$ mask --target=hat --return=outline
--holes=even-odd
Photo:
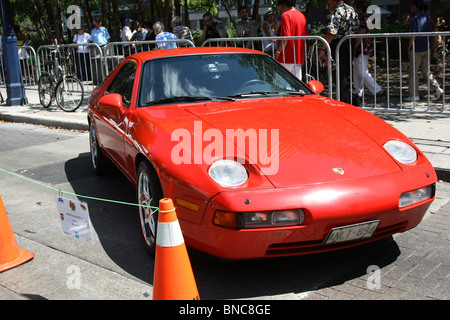
[[[134,21],[133,20],[129,18],[127,18],[123,21],[126,23],[130,23]]]
[[[270,11],[266,12],[265,16],[267,16],[271,14],[274,14],[276,12],[272,10],[268,10]]]

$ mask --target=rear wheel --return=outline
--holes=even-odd
[[[48,108],[51,104],[52,100],[53,89],[53,85],[52,80],[50,75],[46,73],[43,73],[40,77],[38,83],[38,87],[39,99],[41,104],[44,108]]]
[[[158,177],[155,171],[149,166],[147,162],[144,161],[139,164],[138,169],[137,196],[139,207],[139,217],[145,246],[148,253],[154,255],[155,251],[157,228],[159,200],[163,198],[163,196]]]

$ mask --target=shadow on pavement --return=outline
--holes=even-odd
[[[357,247],[333,252],[310,255],[254,260],[223,260],[190,248],[188,250],[201,299],[240,299],[288,294],[298,294],[339,284],[366,275],[368,266],[375,265],[381,268],[395,261],[401,252],[395,241],[391,237],[376,242]],[[154,260],[145,251],[141,234],[137,208],[120,204],[88,199],[79,199],[88,202],[91,221],[101,243],[102,248],[114,263],[125,272],[149,284],[153,283]],[[65,171],[69,182],[77,194],[132,203],[136,203],[134,188],[123,175],[116,170],[103,177],[95,176],[91,167],[89,154],[80,154],[79,158],[71,159],[65,163]]]

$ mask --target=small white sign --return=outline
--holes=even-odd
[[[88,243],[93,244],[93,241],[91,225],[87,203],[71,199],[66,198],[61,196],[57,196],[57,201],[61,224],[63,234],[72,238],[74,238]]]

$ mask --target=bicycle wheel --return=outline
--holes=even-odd
[[[82,104],[84,94],[84,90],[81,82],[75,77],[65,77],[65,80],[61,81],[57,86],[56,91],[56,100],[57,104],[63,111],[70,112],[74,111]]]
[[[39,98],[41,104],[44,108],[48,108],[51,104],[53,96],[53,83],[51,77],[48,73],[43,73],[40,77],[38,82],[38,86]]]

